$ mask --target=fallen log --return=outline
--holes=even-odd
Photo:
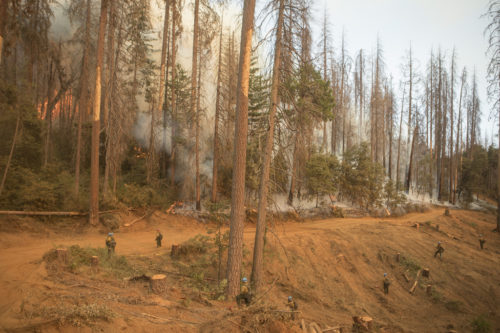
[[[319,333],[323,332],[322,331],[318,324],[314,322],[310,323],[310,328],[314,329],[315,332]]]
[[[127,227],[131,226],[137,222],[153,214],[154,211],[151,211],[142,216],[138,218],[137,218],[131,222],[129,223],[124,224],[125,227]]]
[[[88,212],[61,212],[49,211],[45,212],[39,211],[0,211],[0,215],[23,215],[44,216],[84,216],[88,215]]]
[[[407,274],[408,271],[406,271],[406,272],[402,274],[406,281],[407,282],[411,281],[410,280]]]
[[[415,291],[416,285],[417,287],[419,277],[422,271],[422,269],[420,269],[417,273],[415,280],[412,286],[409,291],[411,295]]]

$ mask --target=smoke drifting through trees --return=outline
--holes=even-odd
[[[408,42],[406,56],[401,62],[401,80],[396,82],[386,63],[383,38],[374,36],[374,43],[349,54],[349,34],[332,28],[326,15],[321,19],[321,34],[313,34],[311,0],[267,0],[255,30],[252,1],[245,1],[244,22],[239,23],[240,10],[205,0],[186,1],[168,0],[158,4],[145,0],[131,0],[119,3],[115,0],[67,0],[64,16],[70,17],[72,35],[63,40],[51,38],[50,29],[54,19],[51,0],[7,0],[0,6],[0,85],[1,126],[0,163],[3,171],[0,189],[0,206],[11,209],[68,207],[90,211],[93,224],[99,223],[98,206],[118,207],[120,202],[133,206],[166,206],[178,199],[194,203],[200,211],[208,198],[223,205],[232,199],[229,295],[235,295],[240,278],[244,208],[259,205],[254,275],[257,285],[261,278],[263,242],[267,209],[273,195],[287,195],[291,207],[299,200],[331,193],[367,211],[382,205],[394,209],[398,190],[439,200],[467,204],[478,193],[495,197],[498,190],[497,148],[482,146],[481,111],[476,71],[472,68],[460,68],[457,60],[460,50],[430,49],[428,59],[420,65],[414,58],[414,47]],[[492,20],[490,80],[492,99],[498,92],[496,2],[492,1],[488,14]],[[390,193],[391,198],[382,201],[382,193]],[[221,11],[227,12],[222,27]],[[318,181],[316,174],[325,175],[323,181]]]

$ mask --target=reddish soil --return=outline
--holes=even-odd
[[[105,232],[52,221],[49,226],[32,219],[0,218],[0,331],[78,332],[221,332],[258,331],[249,323],[262,322],[259,332],[299,332],[299,320],[291,321],[272,314],[285,309],[286,296],[293,295],[299,305],[300,317],[308,323],[316,321],[322,328],[339,326],[347,328],[352,327],[352,316],[359,315],[373,317],[376,332],[446,332],[451,325],[459,332],[470,332],[472,320],[481,316],[490,323],[494,332],[500,332],[500,234],[491,232],[495,225],[495,215],[470,211],[452,210],[450,218],[443,216],[444,209],[437,208],[425,213],[414,213],[398,218],[358,218],[276,223],[267,235],[265,296],[258,299],[259,306],[271,308],[271,312],[259,313],[259,308],[238,309],[235,302],[210,300],[205,292],[188,288],[190,278],[167,274],[169,290],[161,296],[152,294],[145,283],[127,281],[101,275],[71,273],[66,271],[49,272],[42,256],[54,247],[75,245],[95,247],[104,247]],[[155,212],[152,216],[129,227],[122,227],[115,235],[118,254],[137,260],[168,255],[171,244],[179,244],[214,227],[187,218]],[[88,304],[101,304],[112,310],[114,317],[109,320],[63,322],[47,309],[57,308],[58,304],[81,306]],[[245,249],[243,273],[249,277],[251,269],[251,253],[255,228],[250,223],[245,229]],[[421,278],[414,294],[409,293],[414,274],[419,267],[430,268],[430,278]],[[389,295],[382,294],[383,272],[388,273],[392,282]],[[436,241],[441,241],[445,249],[442,260],[433,257]],[[164,247],[157,249],[154,242],[156,228],[162,229]],[[477,236],[482,233],[487,240],[485,250],[480,250]],[[166,263],[165,272],[175,272],[175,266]],[[433,295],[427,295],[425,289],[428,284],[433,286]],[[122,215],[123,225],[135,218]],[[402,260],[398,263],[394,258],[400,252]],[[411,281],[407,282],[403,275],[405,271]]]

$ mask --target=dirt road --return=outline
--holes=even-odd
[[[497,321],[493,324],[500,326],[495,309],[500,309],[500,241],[490,233],[495,219],[490,215],[464,211],[452,211],[452,217],[443,217],[443,209],[434,209],[424,213],[415,213],[399,218],[328,219],[301,223],[292,222],[276,224],[270,237],[271,248],[278,254],[269,270],[269,280],[279,277],[285,283],[279,288],[275,288],[270,296],[281,299],[291,292],[299,298],[305,317],[318,322],[350,323],[350,315],[368,314],[404,331],[427,329],[438,332],[449,323],[465,328],[475,314],[496,315]],[[68,231],[63,233],[46,232],[40,233],[0,232],[0,328],[18,327],[23,304],[36,290],[57,288],[48,278],[41,257],[55,246],[68,246],[76,244],[81,246],[104,247],[105,231],[86,231],[81,233]],[[115,235],[118,255],[151,255],[169,250],[170,244],[181,243],[197,234],[204,234],[210,226],[181,217],[156,213],[147,221],[142,221],[129,228],[122,227]],[[421,266],[430,268],[436,292],[433,298],[408,294],[408,286],[401,276],[402,267],[394,262],[394,253],[399,253]],[[392,280],[390,299],[384,298],[381,292],[380,280],[384,272],[388,272]],[[437,240],[442,241],[446,250],[442,261],[431,257]],[[254,226],[250,224],[245,227],[245,245],[249,250],[253,246]],[[155,247],[154,238],[157,227],[163,232],[165,247],[159,250]],[[478,232],[487,235],[487,250],[481,251],[476,243]],[[245,274],[250,274],[248,260],[243,269]],[[462,320],[456,320],[458,313],[466,317]],[[421,224],[419,229],[412,227],[415,223]]]

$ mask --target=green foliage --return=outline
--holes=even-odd
[[[294,123],[298,126],[306,127],[316,121],[324,121],[333,119],[333,115],[332,111],[334,104],[334,98],[329,82],[323,80],[320,73],[316,70],[312,64],[308,63],[302,65],[284,84],[284,88],[281,92],[283,100],[294,99],[294,109],[284,111],[287,117],[294,119]]]
[[[38,210],[42,211],[59,210],[79,210],[84,209],[88,206],[86,199],[75,199],[72,195],[73,178],[68,171],[61,169],[61,167],[52,164],[37,174],[33,170],[18,166],[14,166],[9,171],[9,175],[7,179],[4,192],[0,198],[0,205],[3,209],[20,210]]]
[[[316,195],[322,195],[335,192],[337,189],[340,172],[340,166],[336,157],[332,155],[315,153],[307,162],[305,172],[307,184],[307,188],[310,193]]]
[[[375,206],[379,206],[381,197],[384,176],[382,166],[371,161],[368,146],[365,142],[360,145],[352,147],[351,149],[345,152],[341,166],[342,172],[340,189],[343,196],[345,196],[353,202],[366,209]]]
[[[492,328],[490,323],[482,316],[479,316],[474,319],[471,324],[473,333],[488,333],[492,332]]]
[[[481,193],[486,184],[488,175],[488,155],[486,150],[480,146],[474,146],[472,149],[472,158],[463,158],[460,182],[458,188],[459,192],[462,196],[462,200],[467,204],[473,201],[473,193]]]
[[[263,140],[259,140],[259,138],[253,137],[254,138],[249,138],[247,146],[246,170],[245,179],[246,188],[251,191],[255,193],[258,191],[260,183],[260,179],[262,167],[262,162]]]
[[[173,201],[173,192],[167,187],[160,188],[147,185],[141,186],[133,183],[131,184],[124,184],[118,188],[116,195],[119,201],[130,207],[147,207],[154,206],[163,208],[167,208]]]
[[[109,321],[116,316],[115,313],[104,304],[92,303],[87,304],[59,304],[56,306],[42,306],[35,312],[39,315],[45,318],[56,318],[60,324],[64,324],[68,323],[74,326],[91,325],[98,320],[102,320]]]
[[[406,203],[406,196],[402,193],[398,191],[391,178],[385,183],[384,188],[384,198],[386,206],[389,210],[391,210],[398,206],[403,205]]]
[[[406,269],[414,276],[416,276],[416,273],[421,269],[421,265],[417,262],[411,258],[406,256],[401,256],[400,261],[400,265],[404,267]]]
[[[95,248],[87,247],[83,248],[78,245],[72,245],[67,249],[68,255],[67,263],[64,268],[76,274],[84,273],[90,271],[91,257],[96,255],[99,259],[99,267],[102,272],[119,279],[135,275],[142,274],[139,270],[131,266],[125,256],[121,256],[113,254],[109,256],[106,248]],[[44,259],[48,264],[48,269],[58,269],[56,249],[52,249],[44,255]]]
[[[180,245],[179,250],[179,255],[185,256],[192,255],[198,255],[207,253],[214,245],[211,238],[208,236],[206,236],[199,234],[194,237],[186,241]]]
[[[3,170],[10,152],[16,126],[17,116],[21,116],[21,124],[16,143],[12,164],[37,170],[42,166],[41,160],[42,144],[41,134],[42,122],[39,118],[37,111],[33,106],[30,98],[26,92],[19,91],[14,85],[7,84],[2,80],[0,80],[0,168]]]

